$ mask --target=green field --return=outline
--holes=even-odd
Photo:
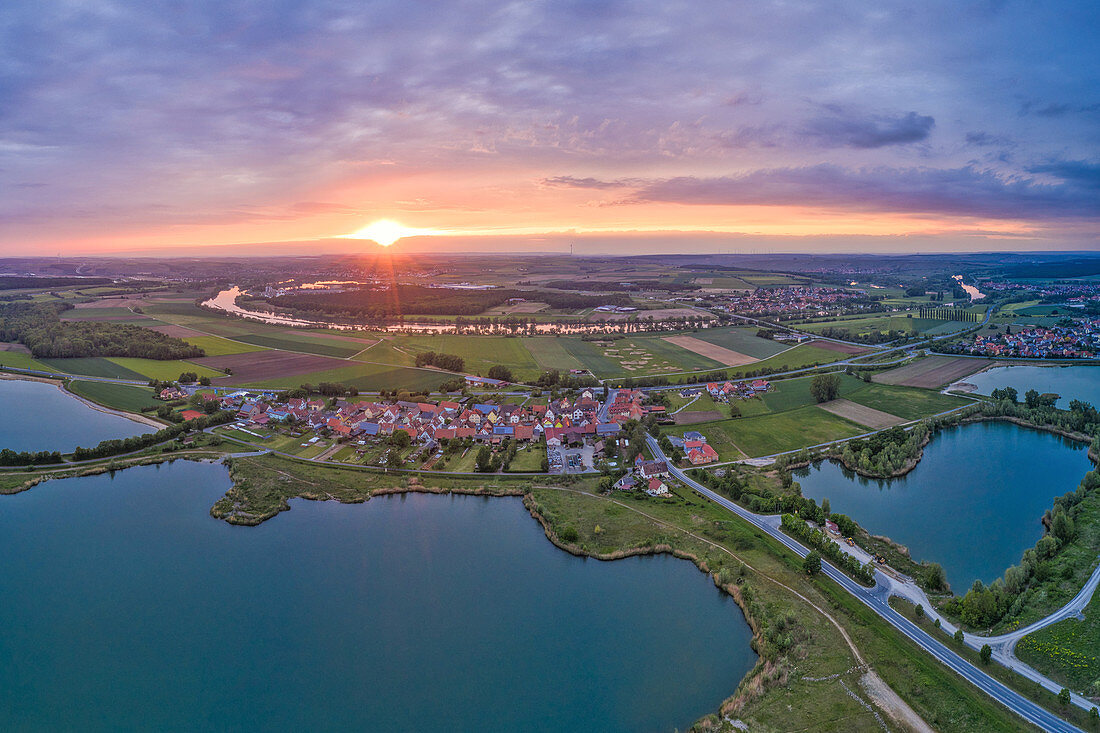
[[[970,400],[942,394],[936,391],[910,387],[881,385],[873,383],[868,383],[852,393],[842,395],[853,402],[909,420],[919,419],[967,404]]]
[[[147,380],[146,376],[102,357],[84,357],[82,358],[55,358],[39,360],[51,370],[71,374],[134,380]],[[181,370],[177,370],[172,378],[177,378]]]
[[[723,328],[721,329],[706,329],[692,335],[696,338],[758,359],[766,359],[791,347],[787,344],[767,339],[760,338],[755,335],[756,329],[742,328]]]
[[[466,336],[451,334],[434,334],[430,335],[404,335],[387,337],[383,342],[363,353],[357,358],[368,361],[410,366],[415,364],[415,354],[431,351],[455,355],[465,359],[465,371],[486,376],[489,368],[497,364],[511,368],[514,378],[522,380],[536,378],[542,370],[524,344],[531,339],[484,336]]]
[[[716,361],[689,351],[666,341],[662,337],[653,336],[649,337],[632,337],[603,342],[584,341],[578,338],[561,338],[563,348],[574,358],[591,371],[598,378],[610,379],[637,376],[720,369],[724,366]],[[602,343],[611,344],[605,347]]]
[[[190,362],[181,360],[170,360],[166,361],[126,357],[108,357],[107,361],[147,379],[158,379],[164,381],[172,381],[177,379],[182,372],[193,372],[200,377],[205,376],[213,378],[223,376],[222,372]]]
[[[0,366],[22,369],[48,371],[60,371],[46,363],[36,360],[28,354],[17,351],[0,351]]]
[[[233,341],[217,336],[200,336],[198,337],[189,337],[182,339],[190,344],[204,349],[206,356],[218,356],[266,350],[264,347]]]
[[[1073,618],[1067,619],[1028,635],[1019,642],[1016,651],[1019,658],[1039,670],[1082,694],[1100,695],[1100,592],[1092,598],[1084,613],[1084,621]]]
[[[370,344],[368,343],[358,344],[334,339],[314,338],[290,332],[282,332],[276,335],[248,333],[231,337],[240,341],[257,346],[288,351],[293,351],[340,358],[344,358],[354,355]]]
[[[348,366],[330,370],[263,381],[254,386],[259,386],[280,389],[291,389],[305,383],[316,384],[323,382],[341,383],[365,391],[391,390],[426,391],[435,390],[442,382],[456,378],[454,374],[432,370],[390,366],[382,364],[376,364],[349,362]]]
[[[588,368],[565,348],[565,343],[571,339],[560,337],[536,337],[525,339],[524,343],[529,352],[542,369],[556,369],[563,371]]]
[[[663,432],[682,435],[685,430],[695,430],[706,436],[708,442],[719,454],[720,460],[727,461],[745,457],[756,457],[783,452],[866,433],[867,428],[831,414],[812,405],[783,412],[736,419],[662,428]]]
[[[67,388],[76,395],[105,406],[121,410],[133,412],[140,412],[143,408],[154,407],[163,404],[154,399],[152,389],[128,385],[78,380],[69,381]]]
[[[812,395],[810,390],[813,377],[801,378],[773,381],[771,389],[763,396],[761,400],[770,412],[779,412],[809,405],[815,404],[816,400]],[[844,374],[839,374],[840,384],[839,397],[848,397],[853,392],[866,386],[864,382],[854,377]]]

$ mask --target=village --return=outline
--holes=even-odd
[[[979,356],[1043,358],[1095,358],[1100,348],[1100,319],[1066,321],[1067,325],[1047,327],[1039,326],[1006,326],[1003,331],[977,333],[973,338],[943,350]]]

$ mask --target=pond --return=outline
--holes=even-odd
[[[887,481],[862,478],[829,461],[797,475],[803,495],[819,502],[828,497],[832,511],[849,515],[871,534],[885,535],[909,548],[914,559],[940,562],[955,593],[964,593],[977,578],[987,583],[1002,575],[1006,567],[1018,563],[1023,552],[1042,537],[1041,518],[1055,497],[1074,490],[1091,466],[1085,447],[1055,435],[1003,422],[984,422],[940,430],[926,447],[921,461],[909,475]]]
[[[294,501],[292,510],[258,527],[235,527],[208,517],[208,508],[230,485],[224,466],[181,461],[91,477],[53,481],[0,500],[0,533],[7,547],[19,548],[0,564],[0,656],[0,729],[310,730],[534,730],[621,731],[685,729],[700,716],[714,711],[756,661],[741,610],[690,563],[664,556],[605,562],[576,558],[552,546],[518,499],[413,495],[377,498],[361,505]]]
[[[83,402],[54,384],[27,380],[14,380],[2,379],[0,386],[0,447],[18,451],[54,451],[69,452],[78,446],[91,447],[103,440],[127,437],[156,431],[153,427],[145,425],[117,414],[101,411]]]
[[[1041,393],[1056,393],[1061,397],[1055,405],[1066,410],[1070,401],[1078,399],[1100,407],[1100,366],[1084,366],[1048,367],[1019,365],[993,368],[966,378],[965,382],[975,385],[978,393],[988,395],[995,389],[1009,387],[1017,389],[1021,402],[1026,391],[1034,389]]]

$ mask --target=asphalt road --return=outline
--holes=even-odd
[[[822,572],[935,658],[1028,722],[1044,730],[1057,732],[1081,730],[1004,685],[970,663],[891,607],[888,602],[893,583],[882,571],[876,572],[876,586],[865,588],[823,559]],[[780,517],[757,515],[714,492],[689,477],[681,470],[669,464],[670,473],[690,487],[768,534],[801,557],[805,557],[810,550],[780,530]],[[666,460],[656,440],[651,437],[646,441],[656,460]]]

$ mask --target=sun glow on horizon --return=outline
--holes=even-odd
[[[441,230],[434,229],[406,227],[398,222],[387,219],[377,220],[353,233],[339,236],[341,238],[371,240],[383,247],[388,247],[403,237],[418,236],[431,236],[443,234]]]

